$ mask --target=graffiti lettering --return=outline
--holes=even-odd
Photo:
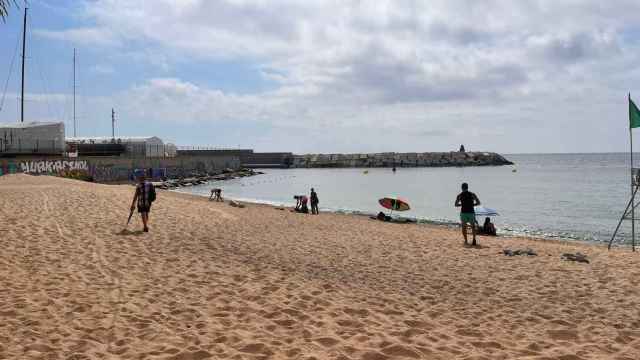
[[[59,173],[63,171],[80,170],[88,170],[88,166],[87,161],[62,161],[59,160],[55,161],[32,161],[24,162],[20,163],[20,167],[23,173],[30,173],[34,174],[47,173]]]

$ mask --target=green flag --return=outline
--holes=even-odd
[[[629,114],[630,128],[635,128],[640,127],[640,111],[631,99],[629,96]]]

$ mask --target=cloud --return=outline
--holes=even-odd
[[[615,35],[610,33],[587,32],[583,33],[533,36],[526,40],[533,53],[537,52],[544,60],[561,63],[574,64],[583,61],[591,61],[606,57],[619,55],[621,52],[620,44],[616,41]]]
[[[115,46],[121,44],[119,37],[106,28],[94,27],[86,27],[82,28],[76,28],[58,31],[40,29],[36,29],[32,32],[37,36],[49,39],[69,41],[69,42],[89,46]]]
[[[413,134],[414,136],[431,137],[439,137],[452,135],[452,131],[446,130],[437,129],[433,130],[428,130],[417,132]]]
[[[534,149],[540,144],[531,137],[521,142],[505,139],[517,137],[524,128],[544,139],[544,126],[559,137],[576,136],[567,124],[580,113],[580,121],[594,124],[624,111],[624,94],[640,81],[638,41],[627,41],[637,29],[636,13],[640,13],[640,2],[621,0],[614,5],[595,0],[569,1],[506,2],[497,0],[371,1],[343,1],[339,2],[278,0],[264,1],[224,0],[152,1],[97,0],[85,2],[81,13],[84,25],[60,31],[39,30],[38,35],[53,39],[89,43],[96,47],[120,47],[122,55],[152,63],[157,72],[148,79],[112,96],[136,119],[179,124],[251,122],[313,134],[325,132],[347,147],[358,142],[352,140],[366,128],[371,139],[390,134],[400,139],[408,134],[447,139],[433,146],[459,144],[460,135],[483,141],[488,135],[496,146]],[[275,83],[277,87],[238,95],[192,79],[198,76],[173,73],[174,63],[194,61],[214,64],[222,60],[243,62],[258,70],[256,76]],[[595,132],[582,135],[601,148],[610,148]],[[420,147],[420,142],[408,142],[402,145]],[[462,122],[466,131],[456,129]]]
[[[91,70],[92,72],[102,75],[112,75],[116,73],[115,69],[112,66],[108,65],[101,64],[97,64],[93,66],[92,65]]]

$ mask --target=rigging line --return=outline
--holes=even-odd
[[[61,114],[62,112],[62,118],[61,118],[65,125],[65,132],[70,129],[72,129],[71,125],[72,123],[72,117],[71,112],[69,109],[72,105],[71,106],[72,98],[66,94],[65,94],[62,101]],[[71,69],[65,78],[64,88],[65,90],[72,89],[73,83],[73,69]]]
[[[65,95],[64,98],[62,108],[62,120],[65,124],[65,130],[70,129],[71,117],[69,109],[71,107],[70,103],[72,101],[69,96]],[[67,90],[72,89],[73,83],[72,85],[73,70],[71,70],[66,78],[65,84],[64,88]]]
[[[10,66],[10,68],[5,84],[2,97],[0,101],[0,112],[3,110],[9,83],[12,75],[16,57],[20,40],[20,35],[19,33],[16,39],[16,43],[13,55]]]
[[[38,54],[32,51],[33,55],[32,57],[38,70],[42,84],[44,94],[45,94],[44,98],[44,102],[46,103],[48,114],[53,121],[56,114],[52,110],[51,104],[49,100],[52,95],[51,94],[50,88],[48,85],[48,80],[44,74],[42,67],[40,63]],[[32,32],[28,32],[29,39],[29,43],[33,44]],[[33,23],[33,21],[30,14],[28,16],[29,24]]]
[[[84,111],[86,107],[85,105],[86,99],[81,90],[83,88],[81,83],[82,77],[82,71],[80,71],[82,68],[81,64],[83,59],[79,51],[76,51],[76,55],[74,75],[75,82],[73,86],[75,93],[76,104],[72,106],[73,112],[72,116],[72,120],[74,125],[75,136],[80,136],[80,119],[84,119]],[[75,120],[73,119],[75,115]]]

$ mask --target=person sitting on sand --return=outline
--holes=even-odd
[[[137,206],[138,211],[141,215],[143,223],[143,232],[149,232],[148,226],[149,216],[150,210],[152,203],[155,199],[155,192],[154,185],[146,180],[145,174],[141,174],[138,178],[139,181],[137,185],[131,206],[131,211],[133,212]]]
[[[460,216],[462,232],[465,244],[466,245],[468,244],[467,231],[467,226],[471,226],[473,238],[472,246],[477,246],[476,235],[476,223],[474,206],[480,205],[480,201],[476,195],[468,190],[468,184],[466,183],[461,184],[462,192],[457,195],[454,205],[457,207],[461,207]]]
[[[221,196],[222,189],[216,188],[215,188],[211,190],[211,194],[209,200],[213,200],[212,199],[216,201],[223,201],[222,197]]]
[[[300,208],[300,212],[303,213],[309,213],[309,210],[307,205],[308,201],[308,197],[304,195],[303,194],[300,198],[301,205]]]
[[[486,217],[482,228],[482,233],[486,235],[492,236],[496,236],[497,234],[496,229],[494,225],[491,221],[489,217]]]
[[[293,197],[296,201],[296,205],[294,209],[295,212],[300,212],[301,206],[301,196],[297,195],[294,195]]]
[[[312,214],[319,214],[318,206],[319,200],[317,194],[314,189],[315,188],[311,188],[310,198],[311,206],[311,210]]]

